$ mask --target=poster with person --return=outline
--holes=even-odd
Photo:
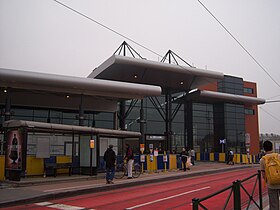
[[[23,135],[19,130],[12,130],[8,132],[7,133],[7,140],[6,159],[5,157],[6,163],[6,169],[18,169],[18,170],[22,169],[22,155]]]

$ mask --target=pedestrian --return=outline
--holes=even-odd
[[[126,160],[127,161],[128,179],[132,179],[132,167],[134,163],[134,156],[133,151],[129,144],[126,144],[126,154],[124,160]]]
[[[263,143],[263,147],[265,151],[265,154],[260,161],[260,169],[262,173],[262,175],[264,179],[267,184],[269,200],[269,209],[272,210],[279,210],[280,208],[279,202],[280,190],[280,181],[279,170],[274,170],[274,172],[279,172],[276,174],[266,174],[270,171],[266,170],[268,165],[266,163],[274,158],[276,158],[276,162],[279,164],[280,156],[279,154],[275,153],[273,153],[273,146],[272,142],[267,140]],[[272,178],[273,175],[276,181],[276,185],[275,183],[271,183],[270,185],[270,180],[268,179]],[[279,169],[279,166],[280,165],[275,164],[277,165]],[[278,162],[277,160],[278,157]]]
[[[195,156],[195,150],[193,148],[190,150],[191,160],[192,165],[196,165],[194,164]]]
[[[228,155],[227,164],[232,165],[234,165],[233,159],[234,155],[233,151],[231,149],[228,151]]]
[[[105,152],[104,155],[104,160],[106,163],[106,183],[109,184],[113,184],[113,180],[115,172],[115,165],[116,159],[116,155],[113,149],[113,145],[109,145],[109,146]]]
[[[180,155],[183,165],[183,170],[186,171],[187,167],[186,168],[186,164],[188,157],[188,155],[185,148],[182,148],[182,151]],[[188,169],[189,171],[189,166]]]

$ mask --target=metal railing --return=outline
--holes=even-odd
[[[262,187],[261,172],[259,169],[258,172],[253,175],[242,180],[237,180],[232,183],[233,184],[229,186],[214,193],[203,198],[196,198],[192,199],[193,209],[193,210],[197,210],[201,209],[198,207],[200,207],[205,210],[209,209],[205,206],[205,203],[203,206],[202,202],[207,200],[227,191],[229,191],[229,193],[225,201],[225,202],[224,206],[220,209],[224,209],[228,208],[226,207],[231,208],[228,206],[231,200],[233,205],[232,209],[237,210],[241,210],[241,208],[249,209],[252,202],[258,209],[262,210],[263,208],[262,195]],[[252,189],[251,194],[247,188],[246,190],[245,183],[246,181],[254,179],[255,177],[254,185]],[[249,199],[244,202],[242,202],[241,193],[242,195],[242,193]],[[258,185],[258,197],[254,196],[254,195],[256,191]],[[258,201],[255,200],[258,198]]]

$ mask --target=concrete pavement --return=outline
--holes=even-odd
[[[105,174],[103,173],[96,176],[66,176],[62,175],[55,177],[48,177],[44,178],[42,177],[22,178],[21,181],[9,181],[1,182],[0,191],[0,208],[10,206],[26,203],[37,202],[69,196],[81,195],[81,194],[105,191],[115,189],[139,185],[164,181],[183,178],[196,176],[225,171],[242,169],[250,167],[254,167],[258,170],[259,165],[226,165],[225,163],[209,162],[196,162],[198,163],[190,168],[192,169],[186,172],[179,170],[161,172],[147,173],[141,174],[139,178],[131,179],[115,179],[113,184],[105,184]]]

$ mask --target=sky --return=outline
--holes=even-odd
[[[242,77],[247,81],[256,82],[258,90],[258,97],[270,100],[280,100],[280,76],[279,72],[280,48],[280,0],[199,0],[179,0],[175,1],[161,0],[121,0],[117,1],[109,0],[59,0],[65,4],[119,33],[117,34],[77,14],[62,6],[53,0],[0,0],[0,68],[6,68],[38,72],[84,77],[88,76],[91,71],[111,56],[123,41],[127,41],[136,51],[149,60],[159,61],[164,54],[170,49],[196,67],[221,72],[225,74]],[[280,134],[280,102],[259,105],[259,118],[260,132]],[[201,5],[201,1],[265,69],[278,84],[274,82]],[[135,42],[126,39],[118,34],[124,35]]]

